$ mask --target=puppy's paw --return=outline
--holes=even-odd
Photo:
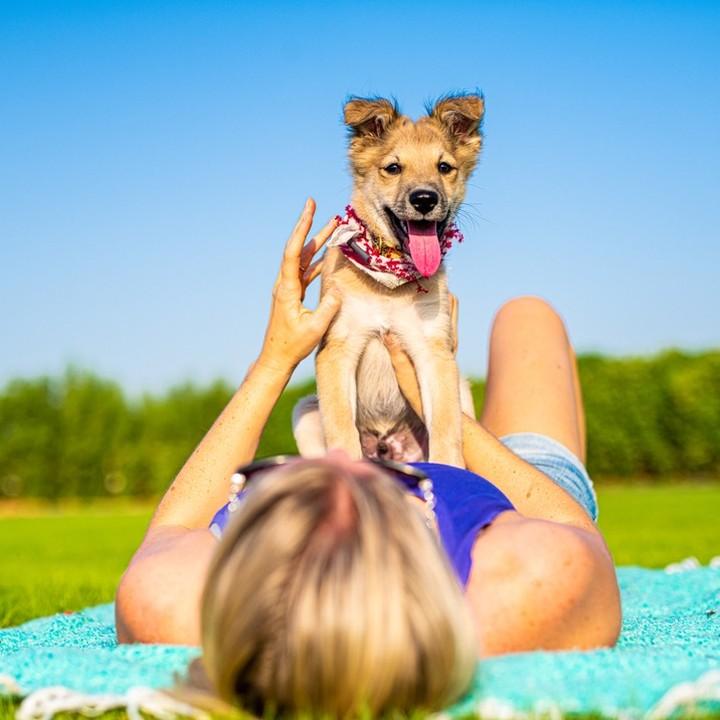
[[[296,404],[292,413],[292,425],[294,438],[300,455],[304,457],[320,457],[326,455],[326,446],[317,396],[311,395],[301,398]]]

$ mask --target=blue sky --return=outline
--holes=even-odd
[[[249,3],[208,2],[0,2],[0,379],[60,372],[69,361],[116,379],[132,392],[159,390],[181,380],[240,379],[260,345],[280,249],[307,194],[316,197],[322,221],[343,208],[350,191],[340,107],[346,94],[394,94],[405,112],[418,116],[425,101],[450,90],[482,88],[486,97],[486,146],[467,196],[473,220],[463,225],[467,240],[448,257],[451,286],[461,299],[460,368],[471,374],[485,373],[488,331],[494,309],[519,292],[544,295],[563,313],[578,350],[626,354],[648,353],[671,346],[695,349],[720,346],[720,42],[720,2],[481,2]],[[313,372],[306,362],[297,377]]]

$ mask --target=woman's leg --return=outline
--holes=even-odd
[[[586,460],[587,449],[586,432],[586,427],[585,412],[582,393],[579,376],[577,361],[574,349],[568,338],[568,344],[572,357],[573,384],[576,404],[576,415],[578,423],[580,438],[580,445],[581,453],[577,455],[585,464]]]
[[[546,435],[562,443],[584,462],[585,458],[585,421],[574,353],[569,341],[563,321],[551,306],[541,299],[533,297],[521,297],[508,302],[497,312],[491,335],[486,393],[481,423],[497,437],[520,432],[531,432]]]
[[[596,528],[553,521],[549,513],[540,518],[507,516],[499,518],[476,542],[468,594],[481,632],[481,644],[486,654],[537,649],[590,648],[615,644],[621,625],[620,600],[612,560],[600,532]],[[525,432],[542,434],[561,443],[585,462],[585,420],[575,358],[562,320],[548,304],[539,298],[524,297],[510,301],[500,309],[493,324],[485,405],[481,422],[496,437]],[[565,491],[578,490],[572,494],[578,502],[593,493],[581,480],[574,483],[561,482],[549,475]],[[517,617],[532,617],[533,623],[517,623]],[[592,502],[581,503],[592,517]],[[507,573],[508,567],[518,568],[514,573]]]

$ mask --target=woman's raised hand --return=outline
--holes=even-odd
[[[423,418],[423,411],[420,391],[414,365],[404,349],[399,338],[391,333],[386,333],[383,337],[383,341],[389,352],[392,363],[401,392],[410,405],[419,417]],[[458,301],[455,295],[449,293],[452,350],[453,354],[457,354],[458,340]]]
[[[311,227],[316,206],[312,199],[308,199],[301,215],[286,245],[280,269],[273,289],[271,312],[262,350],[258,362],[265,366],[285,372],[290,371],[317,346],[340,307],[340,298],[332,289],[324,293],[316,309],[312,311],[302,304],[307,287],[320,274],[323,259],[314,260],[315,255],[324,245],[336,227],[336,219],[330,220],[310,241],[304,243]]]

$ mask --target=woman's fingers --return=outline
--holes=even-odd
[[[316,204],[312,198],[308,198],[301,214],[286,244],[277,283],[281,283],[289,287],[296,288],[300,286],[300,258],[304,242],[311,227]]]
[[[337,218],[332,218],[302,249],[300,260],[300,268],[302,272],[306,273],[310,266],[314,256],[325,244],[331,236],[337,225]]]
[[[340,296],[335,292],[331,290],[323,295],[317,307],[312,313],[312,321],[315,330],[320,336],[325,333],[328,327],[340,308],[341,302]]]
[[[314,199],[308,198],[302,213],[295,226],[285,247],[281,268],[276,281],[276,287],[281,284],[284,288],[294,291],[299,291],[300,299],[304,297],[305,288],[314,280],[321,271],[321,260],[313,262],[313,257],[326,243],[331,236],[337,224],[336,218],[331,219],[309,242],[304,243],[311,226],[315,208]]]
[[[392,333],[386,333],[383,337],[383,341],[389,352],[400,390],[406,399],[420,417],[423,417],[421,395],[414,366],[410,358],[405,351],[400,342]]]
[[[304,289],[308,287],[322,271],[324,261],[324,257],[321,257],[310,265],[303,275],[302,280]]]
[[[336,225],[334,220],[329,222],[306,244],[306,238],[311,227],[315,210],[315,202],[309,198],[285,246],[282,262],[274,287],[271,310],[262,353],[293,368],[315,348],[340,308],[340,298],[338,293],[331,290],[323,294],[316,310],[312,311],[302,305],[305,289],[322,270],[322,258],[313,261],[314,256],[330,237]]]
[[[449,293],[452,336],[452,350],[453,354],[457,354],[458,342],[458,329],[459,303],[457,298],[453,293]]]
[[[322,271],[324,256],[313,262],[304,272],[302,266],[300,270],[302,274],[301,281],[301,294],[300,298],[301,302],[304,301],[306,289]]]

